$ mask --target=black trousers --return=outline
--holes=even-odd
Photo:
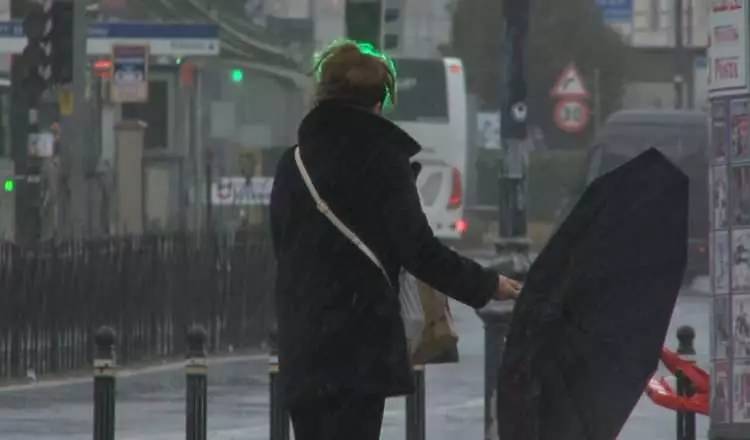
[[[360,396],[352,397],[342,397],[328,398],[290,408],[290,414],[296,440],[379,440],[383,418],[385,399],[381,397]]]

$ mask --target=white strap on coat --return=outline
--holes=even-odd
[[[309,175],[301,157],[300,148],[296,147],[294,153],[296,165],[308,190],[315,202],[317,209],[345,236],[359,249],[379,268],[390,287],[391,281],[385,269],[380,261],[373,251],[348,227],[332,212],[328,205],[320,196]]]

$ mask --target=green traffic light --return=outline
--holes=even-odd
[[[231,77],[233,82],[238,83],[243,81],[244,77],[244,71],[241,69],[233,69],[231,73]]]
[[[4,187],[4,191],[9,193],[14,191],[15,189],[15,181],[11,179],[5,179],[3,187]]]

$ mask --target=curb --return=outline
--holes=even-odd
[[[7,393],[53,388],[74,385],[93,383],[93,377],[76,377],[51,380],[47,381],[43,380],[36,383],[4,386],[0,386],[0,394]],[[167,363],[148,367],[138,368],[124,368],[117,371],[117,379],[129,378],[164,372],[174,371],[182,369],[185,365],[185,361],[174,361]],[[221,356],[208,359],[208,365],[223,365],[242,362],[268,360],[269,354],[250,354],[252,355],[228,356]]]

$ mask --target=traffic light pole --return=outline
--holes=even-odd
[[[29,134],[37,130],[39,97],[28,88],[26,82],[30,70],[30,63],[21,55],[14,55],[11,64],[11,107],[10,122],[12,155],[15,167],[16,185],[15,195],[16,199],[15,207],[16,241],[21,244],[28,244],[37,240],[41,232],[39,210],[39,183],[33,176],[39,176],[39,168],[34,159],[30,157],[28,149]],[[26,18],[31,6],[27,0],[11,0],[11,18],[21,20]]]
[[[86,14],[86,2],[82,0],[68,0],[73,2],[73,6],[72,77],[73,111],[72,115],[63,119],[63,128],[66,141],[66,167],[70,177],[70,203],[67,230],[74,236],[80,236],[91,227],[91,220],[87,214],[90,210],[88,208],[90,191],[86,184],[87,161],[90,147],[86,136],[88,124],[87,111],[85,96],[86,92],[87,50],[87,32],[88,26]]]
[[[504,64],[503,88],[501,97],[502,113],[502,143],[503,151],[500,164],[498,214],[499,228],[498,251],[528,249],[527,228],[527,182],[528,154],[523,144],[527,137],[527,121],[526,44],[529,24],[530,0],[504,0],[505,32],[504,52],[502,57]]]

